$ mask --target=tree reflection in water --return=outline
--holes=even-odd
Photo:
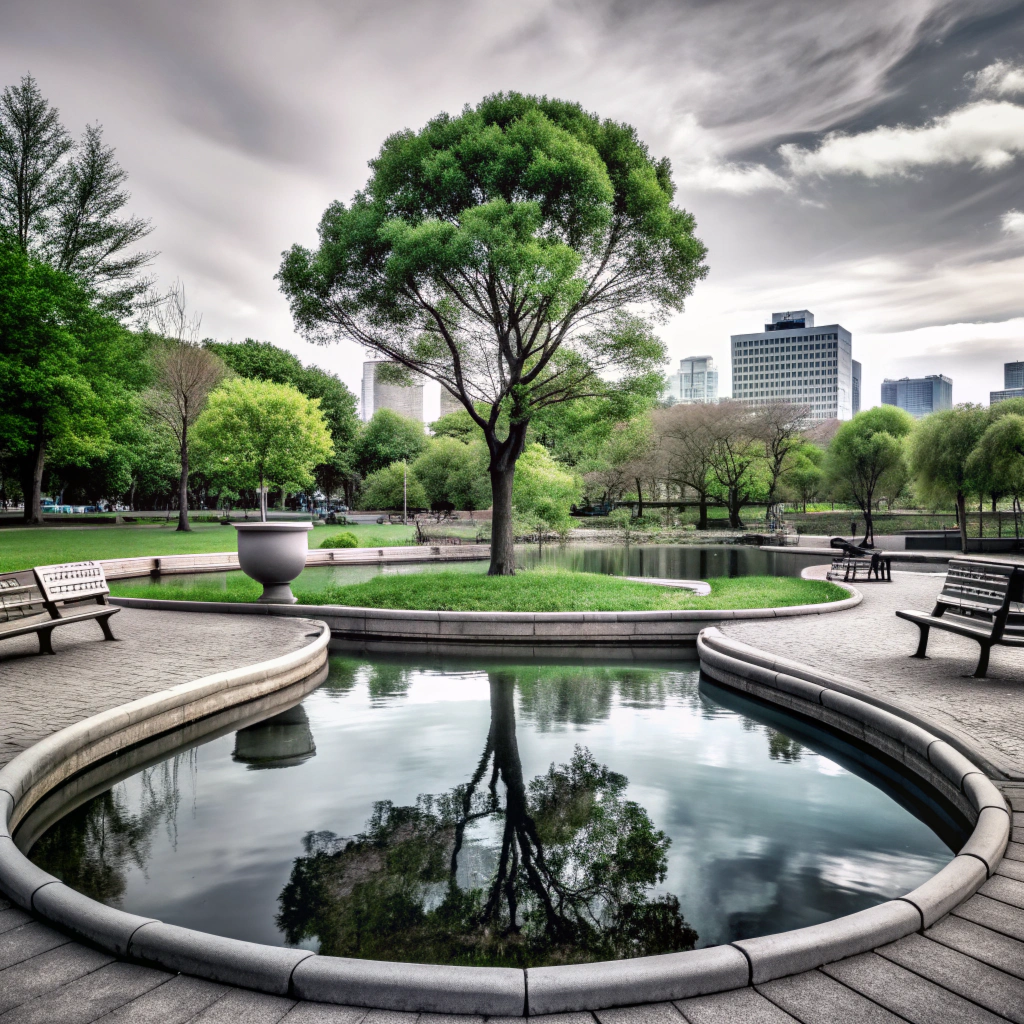
[[[519,754],[515,725],[516,675],[494,670],[489,674],[491,718],[484,750],[469,782],[439,796],[421,795],[414,806],[397,807],[388,801],[378,802],[364,832],[347,840],[328,832],[310,833],[279,900],[278,924],[291,944],[316,937],[322,953],[392,960],[523,966],[620,958],[693,948],[698,936],[682,917],[678,899],[670,893],[652,897],[650,889],[665,878],[670,839],[655,827],[644,808],[623,796],[628,780],[596,762],[588,750],[577,745],[571,760],[526,783]],[[493,842],[467,841],[467,832],[492,828]]]
[[[165,826],[172,847],[177,841],[177,814],[180,802],[179,773],[184,766],[194,775],[196,768],[196,750],[189,750],[140,773],[140,792],[137,810],[131,810],[124,786],[115,786],[65,815],[42,836],[31,849],[33,863],[85,895],[114,907],[119,904],[127,886],[127,875],[132,867],[144,870],[149,857],[153,837],[161,824]]]

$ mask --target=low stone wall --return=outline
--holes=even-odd
[[[709,624],[741,619],[760,619],[834,613],[858,604],[863,596],[848,586],[851,597],[836,602],[769,609],[546,613],[414,611],[349,607],[336,605],[289,605],[159,600],[146,598],[111,598],[112,603],[141,609],[315,617],[330,625],[332,650],[356,653],[410,653],[443,656],[472,654],[487,657],[562,657],[584,659],[681,659],[696,657],[697,635]]]
[[[310,549],[307,555],[306,567],[429,562],[464,561],[490,558],[489,544],[462,545],[418,545],[366,548]],[[237,551],[216,553],[151,556],[100,560],[107,580],[139,577],[239,570]]]
[[[266,946],[207,934],[126,913],[91,901],[28,862],[11,837],[11,830],[58,785],[129,746],[206,718],[211,730],[220,727],[216,714],[231,706],[285,692],[323,669],[329,631],[320,621],[320,635],[305,649],[263,664],[202,679],[105,712],[57,733],[14,758],[0,773],[0,888],[18,905],[109,952],[184,973],[280,995],[390,1010],[516,1016],[587,1010],[676,999],[746,987],[860,953],[926,927],[971,895],[997,867],[1009,837],[1009,813],[999,793],[967,757],[925,730],[836,687],[810,669],[726,639],[716,628],[705,629],[697,640],[703,669],[721,682],[819,720],[894,758],[953,803],[976,826],[968,843],[945,869],[907,896],[828,923],[706,949],[606,963],[519,969],[455,967],[336,958],[297,949]]]

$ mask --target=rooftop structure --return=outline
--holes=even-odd
[[[662,397],[668,402],[686,404],[718,401],[718,371],[711,356],[703,355],[687,357],[680,361],[678,372],[667,377],[667,385]]]

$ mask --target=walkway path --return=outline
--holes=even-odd
[[[924,933],[820,969],[745,990],[678,1002],[557,1016],[553,1024],[626,1024],[899,1024],[1024,1022],[1024,784],[1003,786],[1015,809],[1015,838],[999,871],[976,896]],[[1007,650],[993,652],[993,678],[985,683],[961,678],[973,670],[977,647],[943,634],[934,636],[930,662],[909,661],[917,630],[892,616],[895,606],[929,608],[940,581],[921,574],[898,574],[894,585],[864,585],[865,601],[857,608],[837,615],[730,624],[728,635],[858,680],[866,690],[927,717],[982,749],[1003,773],[1024,780],[1024,670]],[[42,736],[96,711],[207,673],[268,658],[303,645],[309,626],[298,620],[124,610],[114,619],[117,634],[126,638],[116,645],[99,642],[94,623],[55,634],[56,658],[27,657],[31,644],[5,644],[0,653],[0,764]],[[187,1024],[413,1024],[417,1016],[282,999],[125,963],[71,940],[0,899],[0,1024]],[[469,1024],[473,1019],[424,1015],[421,1024]]]

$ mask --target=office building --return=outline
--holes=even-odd
[[[784,402],[807,407],[809,420],[849,419],[854,413],[854,363],[852,359],[852,334],[837,323],[816,328],[813,314],[806,310],[775,313],[762,332],[732,335],[731,342],[734,399],[753,405]]]
[[[952,380],[944,375],[930,375],[920,378],[904,378],[897,380],[888,379],[883,380],[881,391],[881,404],[893,405],[903,409],[916,418],[938,411],[952,409]]]
[[[422,421],[424,416],[423,401],[424,384],[414,383],[408,386],[383,383],[377,379],[377,368],[383,365],[383,361],[368,361],[363,363],[363,370],[361,394],[361,419],[365,422],[372,418],[373,414],[380,409],[388,409],[405,417]]]
[[[666,389],[663,395],[663,400],[673,403],[689,404],[701,402],[718,402],[718,371],[711,356],[704,355],[688,357],[680,360],[679,371],[668,376]]]
[[[1000,391],[994,391],[990,393],[990,405],[1012,398],[1024,398],[1024,362],[1018,361],[1004,364],[1004,389]]]
[[[465,411],[465,408],[461,401],[453,396],[446,388],[441,387],[440,392],[440,407],[439,416],[445,416],[457,412]]]
[[[852,415],[856,415],[861,410],[861,377],[862,369],[860,361],[852,360]]]

